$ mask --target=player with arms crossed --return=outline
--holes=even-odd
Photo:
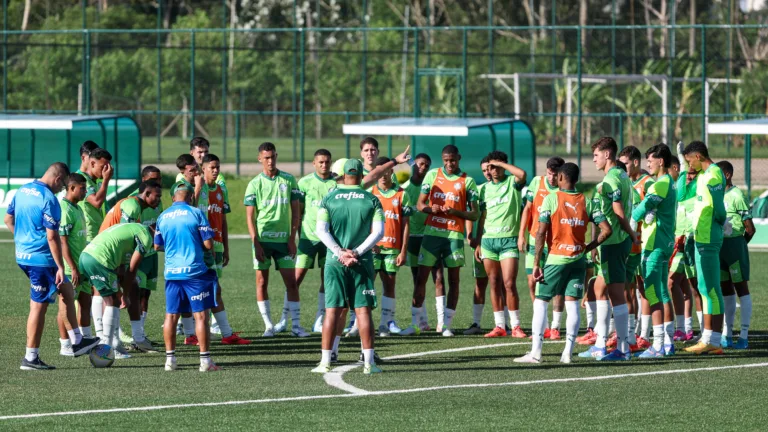
[[[343,311],[349,308],[355,308],[364,357],[364,374],[380,373],[381,369],[374,363],[374,330],[371,313],[376,306],[376,296],[373,282],[374,276],[372,249],[384,234],[384,215],[379,200],[360,186],[363,166],[358,160],[348,160],[344,165],[344,179],[337,189],[325,196],[318,211],[316,233],[329,251],[325,263],[326,315],[324,320],[320,364],[311,372],[326,373],[330,371],[331,357],[339,320],[344,320]]]
[[[544,329],[546,324],[548,304],[555,295],[565,295],[566,321],[566,345],[559,361],[570,364],[573,347],[579,330],[580,315],[579,310],[579,301],[583,295],[586,266],[585,254],[591,251],[610,236],[612,229],[599,208],[575,189],[579,176],[579,167],[572,163],[565,163],[560,168],[558,174],[559,190],[548,194],[542,203],[536,237],[533,275],[537,282],[536,295],[533,305],[532,336],[532,350],[524,356],[513,360],[518,363],[540,363],[542,359],[542,352]],[[600,234],[590,244],[586,243],[587,222],[593,222],[600,230]],[[540,264],[545,245],[548,241],[549,251],[543,270]]]

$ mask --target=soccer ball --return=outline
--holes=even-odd
[[[93,367],[100,368],[105,368],[110,367],[113,363],[115,358],[113,350],[111,346],[104,344],[99,344],[91,350],[89,355],[89,359]]]

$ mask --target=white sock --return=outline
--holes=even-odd
[[[505,325],[505,315],[503,310],[501,311],[494,311],[493,313],[495,326],[503,329]]]
[[[641,315],[641,331],[640,335],[643,339],[648,340],[649,338],[649,334],[651,322],[651,315]]]
[[[338,354],[339,346],[341,340],[341,336],[335,336],[332,349],[332,352]]]
[[[221,331],[221,335],[223,338],[231,336],[233,332],[231,327],[228,321],[228,318],[226,310],[221,310],[223,311],[213,313],[214,320],[215,318],[217,322]]]
[[[290,308],[288,299],[287,294],[287,290],[284,296],[284,301],[281,315],[280,322],[284,322],[288,320],[287,319],[290,313]]]
[[[287,302],[292,322],[292,327],[295,328],[300,327],[300,301],[289,301]]]
[[[107,306],[104,308],[103,319],[103,324],[102,343],[112,346],[113,344],[113,338],[117,332],[114,324],[115,320],[115,316],[119,316],[119,311],[116,307],[112,306]]]
[[[265,324],[265,328],[272,328],[273,326],[271,319],[270,303],[269,299],[264,301],[257,301],[259,311]]]
[[[61,339],[60,337],[60,345],[62,349],[71,349],[72,347],[72,343],[70,339],[69,338],[65,339]]]
[[[751,322],[752,312],[752,304],[751,295],[746,295],[741,297],[740,298],[740,303],[741,309],[740,313],[741,317],[741,325],[740,338],[744,339],[748,339],[748,333]]]
[[[609,321],[610,321],[609,312],[609,302],[606,300],[596,301],[596,324],[595,329],[597,336],[595,346],[599,348],[605,348]]]
[[[701,331],[703,332],[704,329],[703,324],[703,312],[701,311],[697,311],[696,314],[699,326]]]
[[[143,312],[141,313],[141,317],[140,319],[142,328],[142,332],[145,336],[146,339],[145,325],[146,315],[147,317],[147,312]]]
[[[91,328],[90,326],[86,327],[80,327],[80,330],[83,337],[91,338],[92,337]]]
[[[193,318],[194,317],[183,317],[182,315],[181,319],[183,327],[184,335],[188,337],[191,336],[195,335],[195,322]]]
[[[210,367],[211,362],[212,363],[210,355],[210,352],[200,352],[199,356],[200,358],[200,363],[202,367]]]
[[[674,332],[674,322],[670,321],[671,322],[664,322],[663,327],[664,325],[664,345],[669,346],[669,345],[673,345],[674,341],[673,342]]]
[[[609,321],[608,331],[608,335],[610,335],[614,333],[615,331],[615,317],[613,316],[612,315]],[[611,312],[612,314],[612,310],[611,308]]]
[[[684,325],[685,317],[681,315],[676,315],[675,318],[675,331],[683,331],[684,327]]]
[[[711,343],[712,335],[713,334],[712,330],[703,329],[700,341],[707,344]],[[719,345],[719,340],[718,343]]]
[[[480,326],[482,315],[484,308],[485,304],[473,304],[473,323],[478,325],[479,326]]]
[[[505,320],[505,326],[508,326],[510,323],[509,314],[509,310],[507,306],[504,306],[503,309]]]
[[[428,317],[426,305],[426,301],[424,303],[420,309],[420,320],[419,324],[422,325],[420,324],[428,325]]]
[[[321,364],[329,365],[331,361],[331,356],[332,350],[321,350]]]
[[[35,360],[38,356],[39,350],[39,348],[31,348],[27,347],[26,349],[25,358],[26,360],[31,361]]]
[[[543,335],[547,321],[548,310],[548,302],[540,299],[535,299],[533,305],[532,334],[532,348],[530,354],[533,357],[537,359],[541,359],[543,343]]]
[[[693,328],[692,326],[693,318],[689,316],[684,318],[684,329],[685,333],[692,332]]]
[[[516,327],[520,326],[520,323],[519,310],[513,310],[515,311],[510,311],[508,312],[510,324],[510,328],[514,329]],[[547,320],[545,315],[545,317],[545,329],[547,326],[546,322]]]
[[[413,307],[412,305],[411,309],[412,319],[412,326],[416,327],[418,326],[420,322],[421,308]]]
[[[445,308],[445,309],[444,329],[450,329],[455,313],[455,309]]]
[[[116,310],[113,317],[113,333],[112,342],[113,340],[112,347],[120,347],[121,345],[120,334],[121,330],[120,323],[120,309],[116,307]],[[106,326],[105,328],[105,335],[106,333]],[[106,319],[106,314],[105,317]]]
[[[438,327],[444,326],[445,320],[445,296],[436,296],[436,305],[437,319]]]
[[[318,292],[318,304],[316,316],[316,320],[320,316],[325,314],[325,294],[324,292],[320,292],[319,294]]]
[[[628,333],[629,341],[630,345],[634,345],[638,342],[637,341],[635,330],[636,320],[636,315],[634,314],[629,314],[628,319]]]
[[[727,338],[732,338],[732,331],[735,320],[736,308],[736,295],[731,295],[729,296],[723,296],[724,312],[723,329],[723,333]]]
[[[664,337],[664,325],[653,325],[653,337],[652,344],[653,348],[657,350],[657,351],[661,351],[663,347]]]
[[[132,336],[135,342],[142,342],[145,338],[143,326],[141,324],[141,320],[137,320],[135,321],[130,321],[131,328],[132,332]]]
[[[374,349],[363,349],[364,363],[367,364],[374,364]]]
[[[628,335],[629,331],[628,322],[628,308],[626,304],[624,304],[613,307],[613,312],[616,325],[617,343],[617,349],[624,354],[629,353],[629,344]]]
[[[595,320],[597,308],[595,301],[587,301],[586,304],[586,308],[587,328],[595,328]]]
[[[76,327],[71,330],[67,330],[68,336],[70,341],[72,341],[73,345],[75,345],[79,344],[82,340],[82,336],[78,327]]]
[[[717,347],[721,346],[722,333],[712,331],[709,343],[713,346]]]
[[[566,319],[566,337],[565,348],[562,355],[570,357],[572,353],[574,344],[580,328],[580,324],[579,301],[565,301]]]
[[[550,327],[551,329],[560,330],[560,323],[562,315],[562,311],[553,311],[552,317],[553,317],[551,326]]]
[[[395,308],[395,299],[387,296],[382,296],[381,303],[381,321],[380,325],[388,325],[389,322],[394,320]]]
[[[101,338],[103,334],[103,297],[99,296],[93,296],[92,300],[91,311],[94,327],[97,337]]]

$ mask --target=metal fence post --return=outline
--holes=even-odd
[[[236,171],[236,175],[240,176],[240,149],[241,133],[240,116],[240,112],[238,111],[235,118],[235,157]]]
[[[190,113],[189,111],[190,119],[190,137],[194,137],[195,133],[195,38],[196,34],[194,30],[191,30],[190,53],[190,60],[191,66],[190,75]]]
[[[751,191],[752,187],[751,172],[751,158],[752,136],[750,135],[746,135],[745,140],[745,178],[747,186],[747,190],[748,200],[751,201]]]
[[[493,29],[489,29],[488,33],[489,65],[489,74],[494,74],[494,57],[493,53],[494,47],[494,36]],[[494,104],[494,87],[493,80],[489,80],[489,112],[491,117],[493,117],[495,109]],[[493,26],[493,18],[494,14],[493,9],[494,0],[488,0],[488,25],[489,27]]]
[[[157,161],[162,162],[161,149],[161,144],[162,122],[160,113],[162,105],[161,91],[162,71],[161,31],[159,31],[162,25],[162,14],[163,0],[158,0],[158,5],[156,21],[156,40],[157,58],[156,81],[156,125],[157,155]]]
[[[619,150],[623,149],[625,144],[624,137],[624,114],[620,112],[618,122],[619,122],[618,126],[619,140]]]
[[[363,33],[362,44],[361,77],[361,102],[360,106],[361,116],[361,121],[365,121],[366,100],[367,92],[367,66],[368,32],[364,30]],[[367,27],[367,0],[362,0],[362,17],[361,22],[364,29]]]
[[[706,27],[702,25],[699,26],[702,32],[701,37],[701,59],[702,99],[702,108],[707,96],[707,89],[705,84],[707,79],[706,60]],[[702,119],[701,117],[702,127],[702,134],[701,139],[705,140],[707,132],[706,127],[707,121],[707,117],[705,113],[702,113]]]
[[[346,134],[345,135],[345,142],[346,152],[345,156],[346,158],[350,158],[350,148],[351,142],[350,135]],[[345,122],[346,124],[350,124],[351,120],[349,112],[345,112]]]
[[[3,37],[3,108],[5,112],[8,108],[7,103],[8,85],[7,74],[8,64],[7,53],[8,35],[4,32]],[[4,31],[8,30],[7,0],[3,0],[3,27]]]
[[[462,37],[462,63],[463,75],[461,78],[461,88],[459,89],[460,93],[461,101],[460,108],[461,110],[460,117],[465,118],[467,115],[467,80],[466,78],[468,69],[467,60],[467,52],[468,46],[467,31],[464,27]]]
[[[90,94],[91,94],[90,82],[91,68],[91,44],[90,31],[85,29],[85,36],[86,46],[85,53],[86,57],[85,66],[85,82],[83,91],[84,103],[83,103],[85,110],[86,116],[91,114]]]
[[[300,46],[301,50],[300,59],[300,125],[300,153],[299,157],[300,167],[300,175],[304,176],[304,167],[305,135],[305,96],[304,92],[305,82],[305,41],[306,37],[305,32],[301,31]]]
[[[225,161],[227,158],[227,105],[228,70],[227,72],[229,52],[227,49],[227,31],[222,31],[222,87],[221,91],[222,103],[222,156]],[[227,0],[222,0],[222,28],[226,30],[228,22],[227,19]],[[232,7],[235,7],[234,2]]]
[[[583,29],[580,25],[577,29],[577,76],[578,80],[577,93],[577,164],[581,169],[582,145],[582,70],[582,51],[581,36]]]

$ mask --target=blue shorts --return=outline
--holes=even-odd
[[[173,314],[196,312],[202,312],[216,306],[216,293],[218,290],[218,279],[215,270],[210,269],[205,273],[186,280],[166,280],[165,284],[166,304],[166,313]]]
[[[56,295],[58,291],[55,281],[57,271],[57,267],[43,267],[31,266],[19,264],[19,266],[24,272],[30,280],[30,299],[37,303],[54,303],[56,299]],[[67,280],[65,275],[65,282]]]

